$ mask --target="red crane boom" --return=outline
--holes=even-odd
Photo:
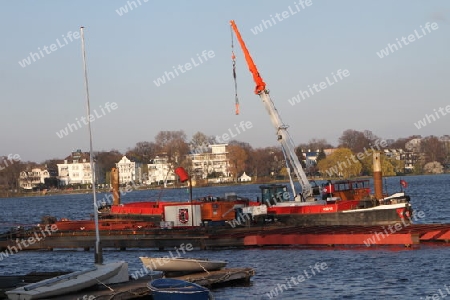
[[[230,24],[235,33],[238,40],[244,53],[245,58],[247,62],[249,69],[253,76],[253,78],[256,84],[255,90],[255,94],[259,94],[263,91],[265,90],[266,84],[263,80],[259,73],[255,64],[246,46],[234,21],[232,20],[231,19]]]
[[[284,154],[286,158],[287,166],[294,198],[297,201],[304,201],[307,199],[312,197],[312,188],[310,184],[295,152],[295,146],[287,130],[288,126],[283,123],[279,114],[269,94],[269,92],[266,88],[266,84],[260,75],[234,21],[233,20],[229,22],[233,29],[242,49],[250,71],[256,84],[255,90],[255,94],[259,95],[270,117],[272,123],[276,129],[277,139],[280,143]],[[302,191],[301,193],[296,191],[294,184],[290,175],[290,167],[292,167],[295,174],[301,187]]]

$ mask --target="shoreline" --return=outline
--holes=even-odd
[[[42,197],[58,195],[83,194],[87,194],[92,193],[92,189],[77,189],[75,190],[52,190],[46,191],[26,192],[22,192],[16,193],[8,192],[0,193],[0,201],[3,199],[31,197]],[[209,187],[232,186],[259,184],[280,183],[284,183],[288,180],[256,180],[258,181],[244,182],[239,182],[213,183],[201,184],[193,185],[193,188]],[[137,188],[131,189],[136,191],[145,190],[149,190],[172,189],[184,189],[189,187],[185,186],[170,185],[164,188],[161,184],[157,186],[141,186]],[[97,189],[97,194],[105,193],[109,193],[112,191],[108,188],[109,189]]]
[[[92,189],[78,189],[74,190],[56,190],[29,192],[11,193],[13,192],[0,192],[0,201],[3,199],[29,197],[41,197],[57,195],[83,194],[92,193]],[[265,177],[254,181],[246,182],[235,182],[213,183],[212,182],[206,183],[199,182],[197,185],[193,185],[193,188],[206,187],[235,186],[241,185],[260,184],[288,183],[288,179],[272,179]],[[166,187],[160,185],[156,186],[140,186],[136,188],[132,190],[146,190],[169,189],[175,189],[188,188],[188,186],[170,185]],[[437,174],[424,174],[420,175],[412,174],[405,175],[385,176],[386,177],[407,177],[412,176],[435,175]],[[328,180],[328,178],[318,177],[308,178],[309,182],[316,181],[321,181]],[[360,176],[347,180],[368,179],[373,178],[371,176]],[[111,189],[97,189],[97,193],[109,193]],[[346,180],[341,178],[332,178],[329,180]]]

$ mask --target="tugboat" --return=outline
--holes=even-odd
[[[411,222],[412,210],[410,203],[410,197],[403,192],[384,197],[378,200],[375,196],[370,194],[369,180],[341,180],[324,184],[320,199],[314,198],[315,200],[295,202],[284,198],[289,194],[287,185],[280,184],[266,185],[260,186],[261,192],[261,200],[258,205],[266,206],[266,214],[254,215],[254,220],[258,223],[264,223],[276,221],[295,226],[321,226],[354,225],[368,226],[377,225],[388,225],[400,222],[408,224]]]

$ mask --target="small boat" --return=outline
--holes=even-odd
[[[226,266],[228,262],[222,261],[216,261],[204,259],[183,258],[179,257],[172,258],[166,257],[161,258],[145,257],[140,257],[141,260],[145,267],[154,271],[171,272],[177,272],[190,273],[210,271],[218,270]]]
[[[160,279],[156,279],[152,281],[147,284],[148,288],[151,290],[153,299],[156,300],[198,300],[206,300],[213,299],[212,293],[206,288],[197,284],[177,279],[162,278]]]
[[[96,265],[92,268],[86,270],[74,272],[69,274],[59,276],[34,283],[6,292],[8,299],[13,300],[28,300],[41,299],[56,296],[64,295],[97,285],[100,282],[104,282],[119,274],[125,263],[126,262],[117,262],[101,265]]]

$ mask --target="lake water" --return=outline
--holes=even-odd
[[[188,253],[190,257],[205,257],[229,261],[228,267],[253,267],[256,272],[249,286],[219,288],[212,290],[216,299],[356,299],[360,300],[379,299],[444,299],[450,292],[450,246],[441,245],[437,246],[422,246],[413,249],[398,247],[382,247],[374,248],[358,247],[303,249],[299,247],[203,251],[195,250]],[[92,211],[92,194],[87,194],[0,199],[0,232],[15,224],[35,224],[40,222],[41,216],[50,215],[60,218],[79,219],[89,218]],[[80,270],[93,263],[93,252],[65,250],[49,251],[23,251],[3,259],[0,263],[0,275],[15,274],[24,274],[35,271]],[[407,190],[414,210],[423,211],[425,216],[419,223],[450,223],[450,174],[435,176],[411,176],[402,178],[409,183]],[[122,251],[106,249],[104,253],[105,261],[125,260],[129,263],[130,275],[142,268],[139,256],[166,256],[169,251],[161,251],[141,249],[129,249]],[[211,187],[194,189],[194,198],[210,195],[222,195],[227,192],[235,192],[241,196],[256,198],[259,194],[258,185],[245,185],[230,187]],[[123,202],[154,200],[160,198],[161,190],[131,191],[122,198]],[[185,189],[163,190],[161,198],[169,200],[188,200],[189,195]],[[400,190],[399,177],[392,177],[385,180],[388,193],[392,193]],[[104,194],[99,194],[98,199],[102,198]]]

